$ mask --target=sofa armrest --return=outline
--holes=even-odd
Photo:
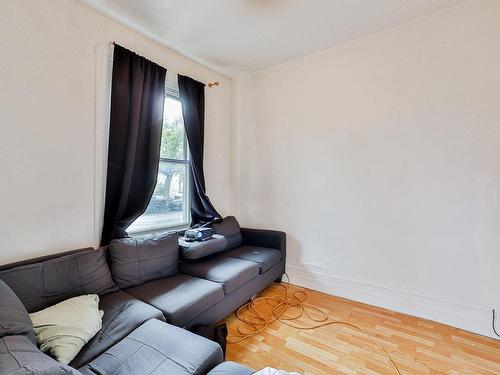
[[[207,375],[251,375],[256,371],[237,363],[228,361],[220,364],[209,372]]]
[[[276,249],[281,251],[281,257],[283,264],[283,273],[285,272],[286,256],[286,233],[281,231],[259,229],[241,228],[241,230],[243,245],[249,245],[265,247]]]

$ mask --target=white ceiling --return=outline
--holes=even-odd
[[[80,0],[109,16],[228,77],[242,75],[334,46],[347,41],[433,13],[442,9],[461,3],[466,0],[139,0]]]

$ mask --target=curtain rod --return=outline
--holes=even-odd
[[[207,86],[209,87],[207,88],[211,88],[218,87],[220,85],[219,81],[213,81],[215,82],[211,82],[207,84],[206,83],[202,83]],[[115,41],[111,41],[109,44],[114,46],[115,45],[116,45]]]

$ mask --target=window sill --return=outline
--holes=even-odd
[[[142,235],[158,233],[181,232],[182,232],[186,230],[190,227],[189,223],[183,223],[178,225],[172,226],[166,226],[168,227],[163,226],[151,227],[147,229],[133,230],[127,230],[127,233],[132,236],[137,235]]]

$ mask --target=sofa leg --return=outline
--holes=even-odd
[[[276,283],[281,283],[282,281],[282,276],[281,276],[274,281]]]
[[[199,325],[192,329],[192,332],[204,337],[212,341],[216,342],[222,347],[224,359],[226,354],[226,340],[228,333],[227,327],[225,323],[222,323],[217,325]]]
[[[228,331],[226,323],[222,323],[220,324],[215,326],[214,333],[214,341],[216,341],[221,347],[223,352],[223,356],[225,360],[226,354],[226,343],[227,345],[226,338],[227,340]]]
[[[204,337],[208,339],[213,340],[213,332],[214,326],[210,325],[198,325],[196,326],[191,328],[190,331],[196,334]]]

